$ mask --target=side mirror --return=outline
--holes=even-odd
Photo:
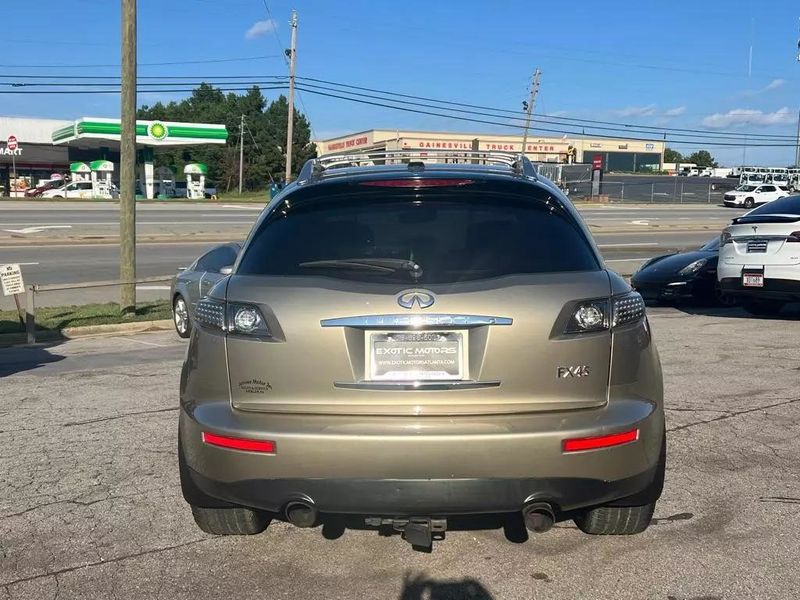
[[[230,275],[232,272],[233,268],[232,264],[231,266],[227,266],[223,267],[219,271],[221,275],[226,276]]]

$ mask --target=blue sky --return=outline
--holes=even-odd
[[[543,72],[536,113],[652,125],[794,135],[800,101],[800,63],[796,61],[800,4],[795,0],[771,0],[768,10],[757,0],[712,0],[704,2],[631,2],[625,1],[545,3],[492,0],[407,1],[351,0],[343,2],[268,0],[272,23],[262,0],[139,0],[139,75],[176,75],[196,78],[226,75],[285,75],[280,43],[288,44],[290,9],[299,10],[298,75],[450,100],[516,110],[526,95],[533,70],[538,66]],[[14,32],[3,45],[0,73],[117,75],[115,67],[69,68],[65,65],[116,64],[119,60],[119,0],[3,0],[2,20]],[[304,93],[301,100],[319,137],[378,127],[513,133],[508,129],[349,103]],[[115,95],[70,96],[1,95],[0,114],[62,118],[118,115],[119,100]],[[751,148],[747,150],[747,162],[787,164],[794,158],[794,148]],[[196,65],[149,66],[145,63],[239,58],[269,56],[255,60]],[[708,148],[722,163],[737,164],[742,161],[742,148]],[[140,94],[140,104],[180,97],[163,94]],[[60,65],[46,68],[14,68],[22,65]],[[696,147],[671,145],[683,151]]]

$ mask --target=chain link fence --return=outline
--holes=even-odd
[[[735,188],[738,184],[738,180],[709,181],[695,178],[672,177],[659,181],[645,179],[641,181],[602,181],[599,196],[593,196],[591,192],[591,181],[568,181],[561,189],[567,189],[570,197],[573,201],[589,201],[623,203],[656,203],[717,204],[721,204],[725,193]]]

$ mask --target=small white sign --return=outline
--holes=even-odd
[[[8,264],[0,266],[0,282],[4,296],[8,296],[25,293],[25,289],[20,264]]]

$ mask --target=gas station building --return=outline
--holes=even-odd
[[[600,154],[604,171],[642,172],[660,170],[663,164],[664,142],[630,139],[612,139],[584,136],[545,137],[537,134],[533,128],[527,139],[525,154],[534,162],[565,163],[569,161],[579,163],[592,163],[595,157]],[[412,131],[389,129],[372,129],[329,139],[316,141],[318,155],[323,156],[329,154],[365,150],[420,150],[433,149],[522,152],[522,135],[504,135],[489,133],[467,133]]]
[[[52,179],[54,175],[62,177],[81,172],[80,163],[85,163],[90,172],[95,167],[103,170],[102,179],[111,182],[119,181],[120,120],[116,119],[84,117],[74,121],[9,117],[0,117],[0,195],[20,195],[30,187],[35,187],[39,181]],[[140,192],[143,197],[156,198],[159,181],[153,167],[154,148],[226,143],[228,135],[226,127],[219,124],[189,123],[137,120],[136,132],[137,138]],[[205,174],[205,167],[187,169],[186,178],[190,180]],[[17,138],[17,149],[9,149],[6,142],[10,135]],[[166,177],[183,179],[183,174],[170,174]],[[114,167],[112,172],[108,163],[112,163]]]

